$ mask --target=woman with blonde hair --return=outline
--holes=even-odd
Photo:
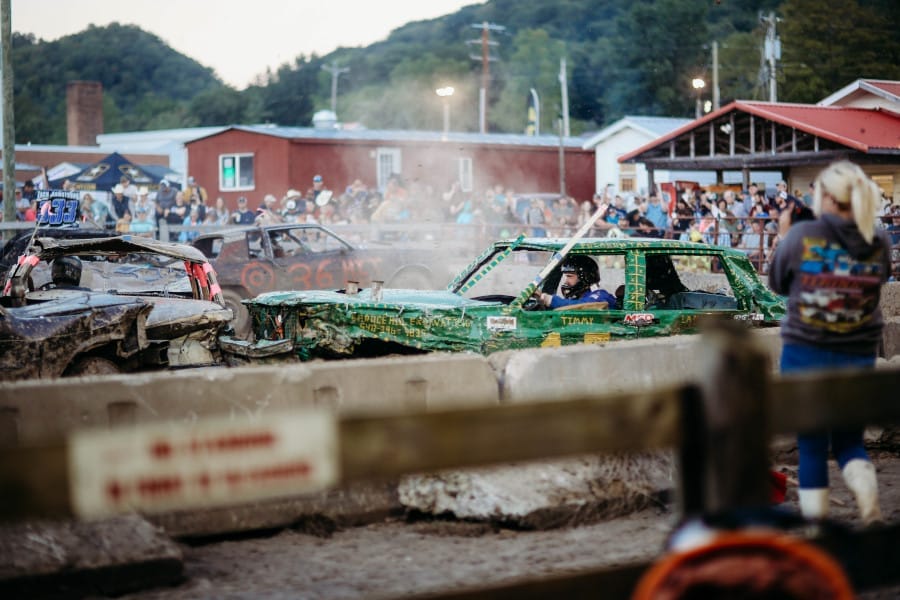
[[[874,364],[884,325],[879,305],[881,286],[890,275],[890,244],[883,232],[875,229],[875,217],[881,196],[879,187],[856,164],[840,160],[819,173],[814,186],[814,209],[817,219],[793,223],[776,249],[769,275],[770,286],[778,293],[788,295],[788,310],[781,327],[782,344],[781,372],[788,373],[852,367],[870,369]],[[875,470],[864,448],[862,428],[802,434],[798,436],[799,464],[799,496],[801,512],[808,518],[825,518],[829,507],[827,459],[830,445],[849,489],[854,493],[862,520],[867,524],[881,519]]]

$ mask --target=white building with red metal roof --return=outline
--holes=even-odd
[[[863,108],[883,108],[900,112],[900,81],[894,81],[870,79],[859,79],[844,87],[817,103],[817,106],[833,106]]]
[[[744,186],[749,183],[751,170],[780,172],[791,190],[804,190],[822,168],[834,160],[848,159],[858,163],[876,180],[888,196],[900,199],[900,109],[891,99],[900,82],[878,82],[877,87],[867,80],[857,90],[833,95],[830,105],[819,105],[742,101],[735,101],[621,156],[619,163],[642,163],[647,170],[650,187],[655,183],[655,172],[692,169],[714,171],[720,183],[725,171],[740,170]],[[865,100],[859,90],[871,97]]]

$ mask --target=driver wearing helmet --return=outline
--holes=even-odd
[[[51,267],[51,277],[54,288],[80,289],[88,289],[79,286],[82,274],[82,264],[80,258],[73,256],[63,256],[53,260]]]
[[[616,297],[606,291],[595,287],[600,281],[599,269],[597,264],[591,256],[581,255],[569,255],[563,262],[561,267],[562,281],[560,288],[562,296],[542,293],[537,297],[543,306],[553,309],[569,305],[593,302],[606,302],[609,307],[616,307]]]

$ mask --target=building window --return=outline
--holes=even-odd
[[[251,190],[255,189],[254,166],[254,154],[226,154],[219,156],[219,189],[222,191],[238,191]]]
[[[473,188],[473,172],[472,159],[469,157],[462,157],[458,159],[458,178],[462,191],[467,192],[471,192]]]
[[[399,148],[392,148],[382,147],[377,149],[376,160],[376,170],[377,186],[379,190],[384,190],[388,180],[392,175],[399,175],[402,173],[401,168],[401,152]]]
[[[636,177],[636,168],[635,164],[629,163],[619,164],[619,192],[633,192],[637,189],[635,183]]]

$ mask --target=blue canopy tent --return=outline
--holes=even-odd
[[[145,186],[152,191],[158,187],[161,178],[158,174],[163,168],[168,172],[168,168],[155,166],[149,167],[137,165],[118,153],[114,152],[95,163],[88,166],[81,171],[49,182],[52,189],[61,188],[65,180],[69,180],[79,191],[111,191],[115,185],[119,183],[122,176],[126,176],[138,187]]]

